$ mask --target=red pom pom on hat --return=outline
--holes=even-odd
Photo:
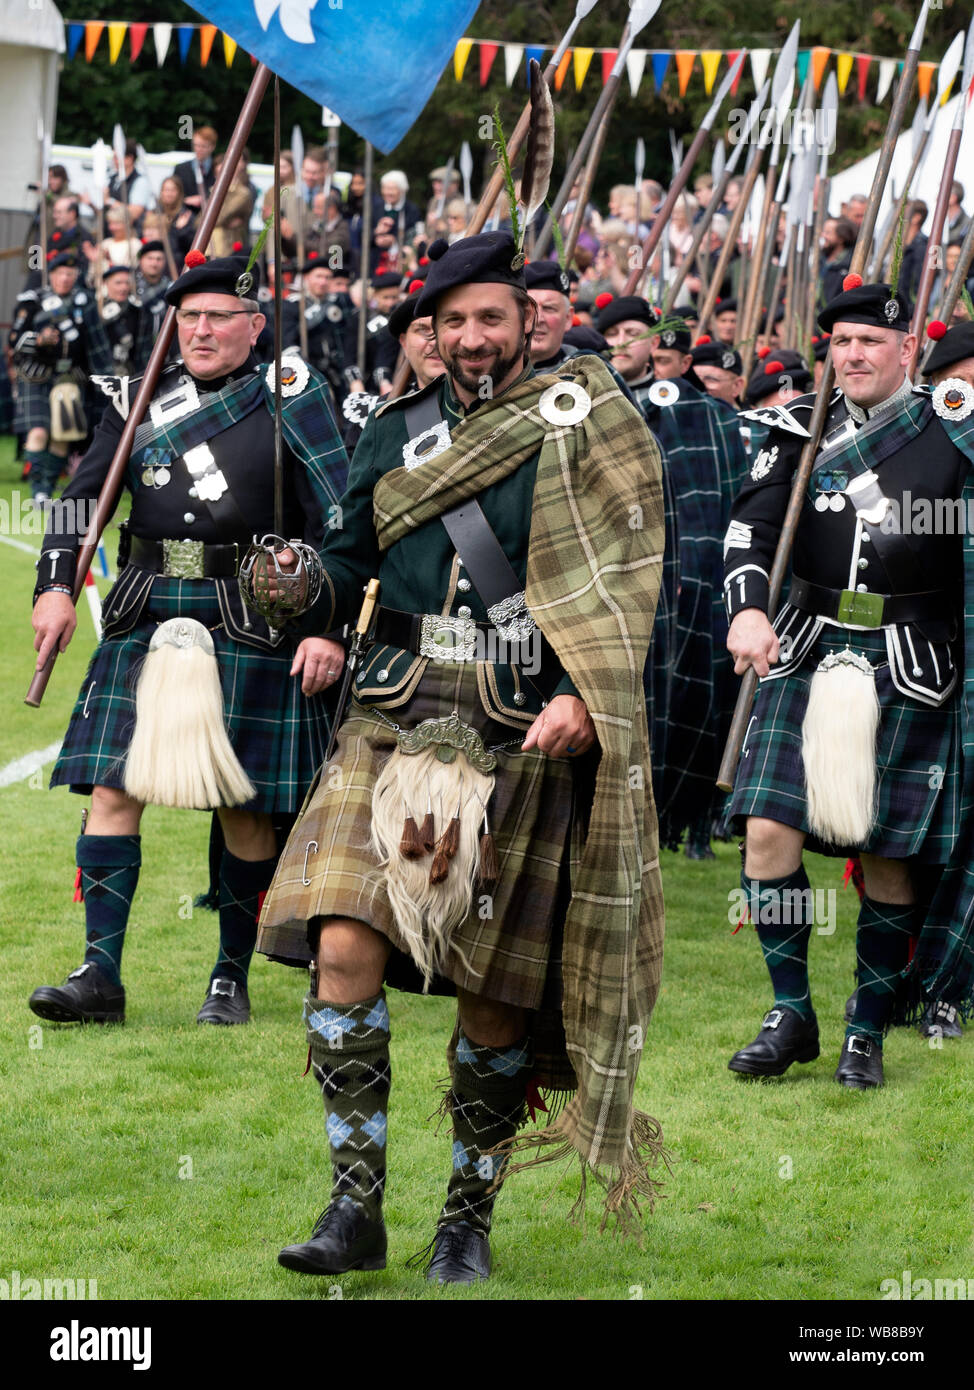
[[[184,261],[184,268],[191,269],[197,267],[206,263],[206,256],[198,250],[192,250],[186,254]]]
[[[595,307],[600,310],[605,308],[613,301],[614,297],[610,292],[603,292],[596,297],[595,302]]]
[[[708,344],[712,342],[712,337],[708,334],[703,334],[697,338],[696,346]]]
[[[237,253],[243,251],[243,244],[239,241],[235,241],[232,245],[232,253]],[[316,253],[310,253],[313,255]]]
[[[582,321],[578,315],[574,314],[572,317],[571,326],[576,327],[581,326]]]
[[[927,334],[930,339],[937,341],[943,338],[947,331],[947,325],[943,322],[939,320],[932,320],[927,327]]]
[[[420,279],[414,279],[409,284],[407,293],[412,294],[421,290],[424,288],[425,282]]]
[[[767,363],[764,368],[764,374],[769,376],[784,371],[784,364],[775,359]]]
[[[430,260],[428,256],[424,256],[419,258],[418,264],[421,266],[426,266],[430,264]]]
[[[843,292],[848,291],[862,286],[863,280],[861,276],[852,272],[843,279]]]
[[[757,349],[757,356],[762,360],[768,356],[771,350],[770,346],[766,345]]]

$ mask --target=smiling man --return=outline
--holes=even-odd
[[[741,674],[751,665],[760,679],[729,811],[747,827],[743,885],[771,978],[775,1001],[755,1041],[735,1054],[728,1066],[743,1075],[780,1075],[795,1061],[806,1063],[819,1056],[818,1026],[810,995],[807,953],[814,920],[802,849],[861,859],[866,886],[857,928],[858,991],[834,1079],[861,1091],[883,1084],[882,1041],[889,1024],[917,1016],[924,992],[932,1003],[969,1003],[974,982],[966,850],[972,828],[964,820],[974,769],[962,758],[958,696],[971,700],[971,655],[964,670],[961,617],[965,589],[971,606],[972,563],[954,526],[941,526],[940,534],[912,535],[908,519],[917,498],[949,519],[952,500],[971,497],[973,390],[962,381],[933,395],[914,390],[906,373],[916,350],[906,302],[887,285],[863,285],[855,275],[818,317],[830,340],[837,381],[793,544],[791,590],[773,625],[767,618],[769,573],[815,397],[750,412],[770,428],[735,506],[725,541],[725,592],[731,624],[727,643]]]
[[[121,970],[122,947],[141,862],[140,824],[145,802],[218,807],[226,845],[220,875],[220,949],[198,1023],[245,1024],[250,1014],[247,981],[260,898],[269,883],[277,855],[271,817],[297,811],[323,751],[327,728],[323,692],[340,675],[344,651],[310,620],[298,619],[283,633],[243,608],[236,579],[239,561],[253,538],[274,530],[274,396],[252,350],[263,323],[256,301],[240,294],[244,259],[204,260],[203,256],[168,289],[166,300],[176,307],[181,362],[164,370],[144,421],[138,428],[126,477],[133,501],[119,562],[120,578],[105,601],[104,637],[93,655],[51,781],[91,798],[91,813],[76,850],[86,921],[86,958],[60,987],[41,986],[29,1000],[35,1014],[55,1022],[121,1022],[126,1012]],[[229,740],[221,755],[242,770],[246,791],[232,797],[212,755],[214,788],[190,798],[149,789],[133,794],[126,768],[133,739],[152,732],[152,712],[134,692],[139,669],[154,661],[150,643],[172,619],[184,620],[165,629],[177,646],[189,637],[217,664],[207,674],[218,691],[211,748]],[[70,519],[87,517],[108,473],[138,381],[106,376],[96,380],[111,404],[61,503],[53,504],[38,571],[33,618],[40,669],[53,649],[65,650],[77,624],[71,593],[81,535]],[[284,534],[320,544],[346,473],[346,460],[328,406],[325,384],[301,362],[290,366],[284,390]],[[175,739],[160,762],[171,765],[200,728],[188,715],[184,739]]]
[[[557,1153],[566,1142],[625,1199],[653,1157],[634,1137],[631,1100],[638,1050],[658,984],[662,918],[641,678],[659,583],[662,542],[659,457],[648,431],[599,358],[578,355],[554,373],[534,374],[527,350],[536,315],[511,235],[493,232],[430,247],[431,269],[413,308],[417,321],[430,317],[445,374],[370,415],[354,457],[343,507],[344,527],[325,544],[322,625],[355,620],[367,580],[379,578],[382,600],[332,758],[292,834],[262,912],[259,950],[313,971],[306,1015],[312,1065],[324,1098],[332,1172],[331,1197],[309,1240],[280,1252],[286,1268],[321,1275],[385,1267],[386,1233],[382,1215],[390,1067],[389,1013],[383,985],[457,993],[460,1017],[450,1050],[453,1171],[430,1250],[428,1280],[469,1284],[490,1274],[489,1236],[495,1195],[534,1087],[574,1094],[554,1126],[533,1136]],[[585,828],[572,820],[578,803],[588,808]],[[647,769],[633,793],[631,766]]]

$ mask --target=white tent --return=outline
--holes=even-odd
[[[0,249],[10,249],[23,243],[40,195],[27,187],[42,182],[42,132],[52,136],[56,107],[59,57],[65,50],[64,23],[52,0],[0,0],[0,107],[4,137],[4,150],[0,168]],[[0,318],[8,320],[12,305],[23,280],[23,266],[19,257],[0,259]]]

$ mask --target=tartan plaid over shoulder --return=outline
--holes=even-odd
[[[566,1108],[546,1129],[511,1141],[514,1149],[551,1147],[545,1159],[576,1151],[586,1168],[607,1188],[606,1213],[631,1218],[640,1194],[652,1199],[658,1184],[647,1171],[662,1153],[659,1124],[633,1108],[633,1093],[645,1032],[660,982],[664,915],[642,678],[661,578],[663,541],[660,453],[637,410],[622,396],[602,360],[584,354],[549,373],[529,378],[463,420],[433,470],[398,468],[383,476],[374,491],[375,529],[383,550],[412,529],[511,472],[540,448],[531,521],[526,588],[527,605],[585,702],[597,730],[601,753],[582,857],[563,929],[564,1027],[579,1089]],[[589,392],[592,409],[577,426],[551,426],[537,408],[543,391],[569,378]]]

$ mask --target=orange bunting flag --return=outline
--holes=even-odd
[[[205,24],[200,27],[200,47],[201,65],[205,67],[208,63],[215,38],[218,31],[215,25],[209,24]]]
[[[228,68],[232,66],[237,48],[237,42],[231,38],[228,34],[222,33],[222,40],[225,62],[225,66]]]
[[[457,43],[454,55],[454,67],[455,79],[459,82],[462,78],[474,41],[462,37]]]
[[[839,52],[836,59],[836,71],[839,94],[844,95],[854,63],[854,54],[847,52]]]
[[[124,41],[127,24],[122,22],[113,22],[108,24],[109,47],[110,63],[114,65],[119,57]]]
[[[926,61],[918,63],[917,74],[918,89],[921,98],[925,100],[929,99],[932,78],[937,66],[935,62]]]
[[[812,47],[811,63],[813,84],[816,92],[820,90],[825,71],[831,51],[830,47],[820,46]]]
[[[85,26],[85,50],[86,60],[90,62],[98,45],[104,26],[104,22],[96,21],[86,21]]]
[[[555,91],[560,92],[565,81],[572,58],[572,50],[568,49],[564,54],[560,61],[555,73],[554,81]]]
[[[703,70],[706,96],[711,96],[720,61],[723,55],[721,51],[706,50],[701,52],[701,61]]]
[[[679,92],[681,96],[685,95],[689,81],[697,56],[697,51],[676,51],[675,59],[679,80]]]
[[[575,48],[573,56],[574,75],[576,90],[580,89],[584,81],[595,50],[591,48]]]
[[[132,63],[137,60],[142,50],[148,29],[148,23],[133,23],[129,25],[130,49],[130,56]]]

